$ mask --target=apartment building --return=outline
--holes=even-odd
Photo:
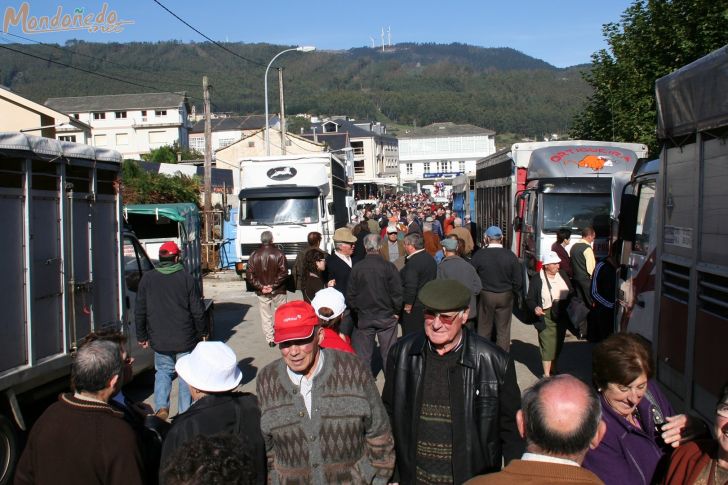
[[[188,116],[190,109],[189,101],[185,93],[142,93],[110,95],[54,98],[47,99],[45,106],[67,114],[73,118],[91,126],[91,139],[88,143],[94,146],[114,149],[120,152],[124,158],[138,159],[142,155],[162,146],[176,144],[184,148],[188,148],[188,137],[191,126]],[[71,128],[57,131],[57,139],[69,141],[78,141],[79,131]]]

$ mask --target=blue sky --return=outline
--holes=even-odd
[[[381,45],[381,31],[390,29],[392,43],[408,42],[465,43],[485,47],[510,47],[560,67],[589,62],[593,52],[606,46],[602,34],[602,24],[617,21],[633,0],[509,0],[453,0],[442,2],[426,0],[373,0],[358,2],[321,2],[280,0],[276,2],[213,0],[202,1],[176,0],[160,0],[164,5],[205,34],[218,41],[262,42],[283,45],[314,45],[319,49],[334,50],[371,45],[373,37],[375,44]],[[117,33],[79,31],[56,33],[23,33],[20,25],[9,25],[8,32],[30,38],[36,41],[61,43],[73,38],[93,42],[118,42],[172,40],[204,42],[203,38],[176,19],[151,0],[108,0],[108,12],[115,11],[119,20],[133,21]],[[100,13],[103,2],[88,0],[33,0],[27,2],[29,16],[54,16],[59,5],[65,15],[83,7],[85,13]],[[18,10],[23,2],[19,0],[6,0],[0,14],[5,19],[8,6]],[[12,37],[0,35],[0,42],[25,42]]]

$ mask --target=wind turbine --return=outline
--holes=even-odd
[[[371,44],[372,44],[372,48],[375,48],[375,41],[374,37],[370,36]]]

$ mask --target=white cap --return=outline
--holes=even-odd
[[[557,253],[553,251],[549,251],[549,252],[543,255],[542,258],[542,264],[544,264],[561,263],[561,259]]]
[[[180,358],[175,365],[175,369],[180,377],[191,386],[203,392],[221,392],[233,390],[239,385],[242,379],[242,373],[238,367],[238,362],[235,352],[223,342],[215,341],[204,341],[199,343],[191,353]]]
[[[329,321],[341,315],[346,309],[346,305],[344,295],[334,288],[328,287],[317,292],[311,302],[312,305],[318,317],[323,320]],[[327,317],[320,314],[319,311],[322,308],[328,308],[334,311],[332,315]]]

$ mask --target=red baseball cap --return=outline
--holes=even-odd
[[[180,253],[180,249],[174,241],[168,241],[160,246],[159,251],[159,256],[177,255],[181,254]]]
[[[309,303],[301,300],[297,300],[283,304],[276,310],[274,320],[274,341],[277,345],[282,342],[309,338],[313,333],[314,329],[318,324],[318,318],[314,309]]]

